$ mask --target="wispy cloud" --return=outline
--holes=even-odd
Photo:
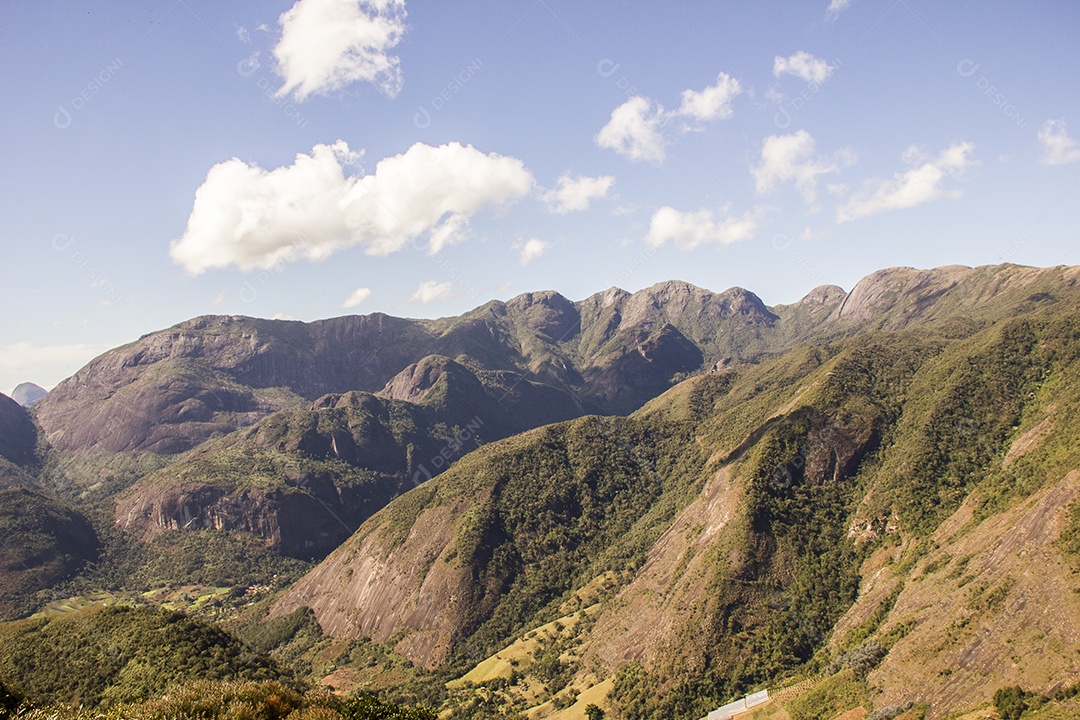
[[[683,91],[681,105],[674,115],[692,118],[702,122],[730,118],[733,114],[732,101],[744,90],[738,80],[725,73],[720,73],[716,83],[700,91],[687,89]]]
[[[1061,165],[1080,161],[1080,148],[1075,140],[1068,135],[1064,118],[1046,120],[1046,122],[1038,132],[1038,138],[1042,151],[1040,162],[1047,165]]]
[[[354,308],[362,304],[371,296],[372,292],[369,288],[363,287],[355,290],[342,302],[341,307],[347,309]]]
[[[939,199],[955,199],[963,193],[961,189],[945,189],[944,184],[947,179],[956,177],[966,168],[974,164],[970,156],[974,148],[970,142],[958,142],[951,145],[934,158],[927,159],[917,147],[911,146],[903,157],[911,166],[908,170],[897,173],[890,179],[877,179],[868,181],[837,210],[836,222],[841,223],[892,210],[909,208]]]
[[[595,140],[600,147],[612,150],[632,161],[646,161],[660,163],[665,157],[665,141],[661,131],[664,120],[663,109],[645,97],[635,96],[613,110],[608,123],[598,133]]]
[[[799,51],[787,57],[775,56],[773,74],[778,78],[785,74],[797,77],[808,83],[813,83],[819,85],[825,82],[832,74],[835,68],[829,65],[827,61],[817,57],[805,51]]]
[[[552,190],[544,190],[540,192],[540,197],[547,205],[550,211],[557,214],[564,214],[587,209],[592,200],[605,197],[615,181],[614,177],[609,175],[597,177],[580,176],[576,178],[567,173],[559,177],[557,181],[557,188]]]
[[[540,257],[550,248],[550,244],[537,238],[532,238],[522,243],[515,243],[513,249],[518,250],[519,262],[522,265],[526,265]]]
[[[679,108],[674,111],[665,111],[662,105],[644,96],[634,96],[614,109],[608,122],[594,138],[598,146],[612,150],[632,161],[646,161],[659,164],[665,159],[667,139],[664,134],[665,127],[675,118],[689,119],[699,123],[729,118],[733,115],[732,100],[744,91],[738,80],[721,71],[718,76],[716,83],[701,90],[683,90]],[[696,129],[690,125],[684,125],[684,130]]]
[[[849,151],[843,151],[830,158],[818,156],[815,151],[815,140],[806,130],[800,130],[791,134],[769,136],[764,140],[761,153],[761,164],[751,169],[758,194],[768,194],[778,183],[793,182],[807,204],[815,203],[818,183],[822,176],[839,171],[840,167],[854,162],[854,155]]]
[[[433,279],[422,283],[410,298],[412,301],[416,301],[426,304],[437,302],[449,299],[452,295],[453,288],[452,283],[448,282],[439,283]]]
[[[711,210],[681,211],[669,206],[663,206],[653,214],[646,240],[647,244],[652,247],[659,247],[670,241],[681,250],[692,250],[702,245],[709,244],[727,245],[751,238],[758,228],[760,210],[756,209],[739,216],[729,214],[725,208],[723,217],[719,217]]]
[[[852,4],[852,0],[830,0],[826,13],[826,18],[831,21],[835,21],[838,16]]]

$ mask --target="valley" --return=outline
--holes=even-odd
[[[533,292],[437,321],[353,315],[310,323],[227,316],[198,317],[106,352],[26,408],[0,395],[0,679],[6,692],[44,709],[56,704],[160,718],[184,691],[231,702],[282,703],[305,717],[701,719],[717,707],[767,688],[772,699],[744,716],[772,720],[992,718],[1022,704],[1024,720],[1075,717],[1080,668],[1080,268],[1004,266],[889,269],[870,274],[850,290],[822,286],[792,305],[769,306],[741,287],[717,293],[672,280],[631,294],[614,287],[575,303],[554,292]]]

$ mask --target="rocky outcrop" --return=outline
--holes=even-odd
[[[349,549],[341,548],[294,586],[274,610],[274,615],[282,615],[304,606],[313,608],[325,633],[340,637],[369,637],[378,642],[386,642],[397,635],[396,650],[424,668],[436,668],[447,660],[454,640],[472,609],[469,602],[474,592],[471,569],[445,555],[466,505],[462,502],[456,507],[438,506],[422,512],[413,528],[401,542],[390,546],[379,532],[369,532],[355,540]],[[332,594],[325,590],[330,586],[337,588]]]
[[[136,482],[118,502],[114,517],[115,524],[147,540],[165,532],[199,529],[236,530],[253,533],[282,554],[307,559],[324,557],[374,512],[404,491],[435,476],[468,451],[540,423],[561,421],[582,414],[569,393],[529,381],[513,373],[484,372],[479,376],[457,362],[437,355],[410,366],[389,382],[379,395],[359,391],[321,397],[308,408],[278,412],[249,427],[198,449]]]
[[[1057,294],[1068,291],[1080,284],[1080,267],[1037,268],[1004,264],[974,268],[956,265],[924,270],[906,267],[885,269],[873,273],[859,281],[832,315],[831,319],[859,325],[865,329],[900,329],[917,322],[925,322],[959,312],[974,317],[985,316],[989,319],[996,319],[994,308],[1016,311],[1032,309],[1036,303],[1055,300]]]
[[[159,482],[126,495],[117,502],[116,524],[147,542],[164,532],[208,529],[246,532],[260,537],[272,548],[284,555],[306,560],[322,558],[356,530],[361,520],[387,501],[389,497],[375,498],[360,488],[340,486],[327,477],[310,477],[282,487],[237,489],[217,484],[191,483],[172,484]]]

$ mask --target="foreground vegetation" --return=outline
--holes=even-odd
[[[105,708],[91,709],[70,706],[16,707],[0,711],[0,718],[16,718],[20,720],[150,720],[436,720],[436,714],[429,709],[404,707],[382,702],[370,695],[341,698],[325,691],[304,691],[293,686],[273,681],[233,681],[229,682],[196,681],[172,687],[166,695],[143,702],[117,704]]]

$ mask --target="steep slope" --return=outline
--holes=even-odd
[[[76,510],[50,496],[39,483],[38,431],[26,410],[8,397],[0,394],[0,619],[16,617],[35,609],[38,604],[36,594],[71,576],[88,560],[96,556],[98,540],[87,519]]]
[[[338,637],[371,637],[424,666],[466,669],[539,626],[568,614],[567,603],[595,578],[610,577],[616,586],[567,645],[551,645],[556,671],[540,662],[543,648],[517,670],[542,680],[503,675],[499,698],[520,710],[548,698],[540,714],[566,706],[573,694],[609,681],[608,709],[623,718],[693,718],[733,698],[800,672],[822,683],[791,703],[792,717],[834,717],[847,710],[926,702],[932,717],[986,703],[1003,681],[994,668],[1012,657],[1005,680],[1047,692],[1078,673],[1074,558],[1080,556],[1077,492],[1080,394],[1080,311],[1071,268],[1033,276],[1008,267],[977,272],[971,286],[948,270],[930,279],[939,302],[953,303],[953,314],[927,304],[887,322],[908,331],[873,331],[844,341],[798,349],[775,359],[687,380],[624,420],[585,418],[537,430],[479,449],[442,475],[389,504],[277,602],[274,617],[310,606],[324,630]],[[926,281],[901,280],[908,297],[921,297]],[[975,288],[1013,277],[993,299]],[[846,297],[827,290],[815,306],[839,305]],[[1023,647],[1049,648],[1021,662]],[[548,688],[538,700],[535,682]]]
[[[0,394],[0,457],[16,465],[32,464],[36,462],[37,439],[38,432],[30,416],[24,408],[6,395]]]
[[[432,482],[414,490],[379,513],[316,570],[301,581],[275,609],[275,614],[287,614],[303,604],[312,607],[325,631],[341,636],[369,636],[381,642],[398,636],[397,651],[428,668],[444,664],[465,638],[474,638],[472,653],[479,659],[495,644],[583,580],[581,572],[610,546],[626,545],[612,562],[621,570],[644,528],[634,532],[634,523],[650,512],[664,489],[651,465],[659,460],[633,451],[629,439],[656,430],[646,423],[585,418],[567,424],[545,427],[477,451]],[[647,444],[655,449],[671,439],[652,434]],[[612,504],[625,506],[613,513]]]
[[[401,368],[418,359],[415,348],[431,341],[431,334],[418,323],[377,314],[364,317],[346,317],[309,324],[227,316],[196,318],[102,355],[56,388],[34,408],[51,444],[59,449],[81,451],[97,448],[113,452],[140,450],[165,453],[183,452],[213,436],[232,431],[280,409],[299,407],[327,393],[378,389]]]
[[[36,609],[41,603],[37,593],[48,589],[71,576],[86,562],[96,556],[99,544],[98,539],[89,522],[76,510],[50,497],[36,487],[29,476],[16,470],[0,467],[0,580],[0,619],[18,617]]]
[[[1033,311],[1046,304],[1075,293],[1080,277],[1080,268],[1069,266],[1038,268],[1004,264],[978,267],[952,266],[923,270],[905,267],[883,269],[862,278],[848,294],[837,286],[821,286],[796,303],[770,308],[780,319],[778,327],[786,342],[823,342],[848,337],[854,332],[930,327],[951,337],[962,337],[1003,319]]]
[[[430,356],[400,372],[378,395],[360,392],[324,396],[307,409],[279,412],[246,429],[210,443],[139,480],[116,504],[115,519],[119,526],[148,540],[164,531],[197,529],[238,530],[258,535],[285,555],[306,559],[322,557],[350,535],[362,521],[405,490],[436,475],[465,452],[488,440],[497,440],[530,427],[530,423],[560,421],[580,414],[580,409],[567,394],[509,372],[475,373],[448,358]]]

